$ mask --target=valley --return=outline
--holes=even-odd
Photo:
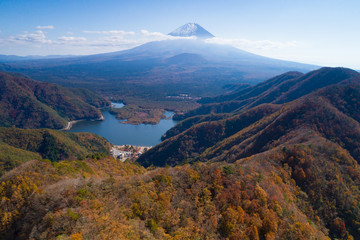
[[[108,237],[172,239],[183,238],[211,238],[215,239],[238,238],[324,239],[335,238],[345,239],[360,236],[358,231],[360,187],[359,143],[360,74],[350,69],[342,68],[322,68],[305,74],[293,72],[285,73],[253,86],[237,88],[227,94],[212,98],[201,99],[202,105],[198,108],[177,116],[181,121],[175,125],[168,126],[153,144],[144,144],[145,137],[157,134],[143,132],[136,135],[134,129],[129,131],[138,146],[155,146],[139,148],[129,145],[130,135],[126,137],[126,143],[117,143],[108,136],[109,141],[123,146],[113,146],[105,139],[89,133],[70,133],[53,130],[30,130],[3,128],[1,132],[2,150],[0,156],[2,171],[0,194],[7,201],[2,201],[2,237],[19,236],[17,232],[36,238],[50,238],[64,234],[70,238],[79,235],[89,238],[97,238],[100,234]],[[86,131],[86,127],[106,125],[109,120],[118,125],[105,126],[104,129],[118,135],[126,133],[115,126],[155,129],[163,122],[173,122],[171,118],[161,120],[158,125],[137,125],[123,124],[106,109],[101,109],[106,121],[83,121],[76,123],[70,131]],[[122,109],[124,104],[112,104],[115,109]],[[193,233],[194,225],[198,230]]]
[[[360,238],[360,72],[345,67],[323,67],[268,58],[225,45],[210,43],[214,35],[195,23],[189,23],[168,34],[165,40],[153,41],[122,51],[84,56],[36,57],[0,56],[0,239],[52,239],[56,240],[105,239],[246,239],[250,240],[303,239],[337,239],[352,240]],[[136,33],[117,32],[119,38]],[[51,30],[51,26],[38,27]]]

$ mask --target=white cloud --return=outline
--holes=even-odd
[[[37,47],[41,47],[42,43],[49,46],[53,45],[55,50],[57,46],[61,45],[65,47],[67,46],[75,48],[76,47],[88,48],[89,54],[95,51],[101,52],[102,47],[103,48],[103,52],[115,50],[116,51],[131,48],[148,42],[155,41],[179,39],[197,39],[194,37],[177,37],[171,36],[158,32],[151,32],[146,30],[142,30],[138,32],[117,30],[101,31],[83,31],[83,34],[89,34],[88,37],[80,36],[76,36],[71,32],[70,32],[63,36],[58,37],[55,39],[49,39],[43,30],[39,30],[32,32],[25,32],[22,34],[0,38],[0,42],[9,45],[7,46],[13,45],[14,47],[18,44],[26,44],[30,45],[32,44]],[[37,26],[38,29],[53,29],[53,26]]]
[[[0,42],[2,45],[16,49],[18,45],[25,45],[34,46],[34,49],[43,47],[43,49],[51,49],[52,54],[66,54],[69,52],[74,53],[90,54],[123,50],[138,46],[145,43],[153,41],[184,39],[196,39],[196,37],[177,37],[168,35],[158,32],[151,32],[147,30],[142,30],[137,32],[117,30],[101,31],[83,31],[81,36],[69,32],[57,38],[49,39],[43,30],[39,30],[32,32],[25,32],[22,34],[11,36],[0,35]],[[285,49],[297,47],[296,41],[288,42],[278,42],[266,40],[254,41],[246,39],[235,39],[214,38],[205,40],[209,43],[225,44],[258,54],[262,54],[271,51],[276,52],[280,49],[287,48]],[[38,50],[28,50],[36,54]],[[49,26],[37,26],[44,28]],[[68,52],[62,51],[66,48]],[[47,54],[43,52],[41,54]]]
[[[108,31],[82,31],[85,33],[90,34],[94,34],[111,35],[124,35],[122,36],[131,35],[135,35],[135,32],[128,32],[120,30],[110,30]]]
[[[267,50],[277,48],[275,49],[280,49],[288,47],[293,47],[297,46],[297,42],[296,41],[284,42],[276,42],[268,40],[256,40],[256,41],[245,39],[230,39],[220,38],[214,37],[216,38],[207,39],[206,42],[211,43],[230,45],[238,48],[245,49]]]
[[[50,30],[54,29],[54,26],[53,25],[41,26],[39,25],[35,28],[38,29],[50,29]]]
[[[58,38],[58,41],[54,41],[54,44],[71,45],[77,45],[82,44],[80,45],[87,44],[87,39],[84,37],[79,37],[67,36],[63,36]]]
[[[196,39],[196,37],[195,36],[191,37],[183,37],[173,36],[165,34],[158,32],[150,32],[146,30],[141,30],[139,34],[146,38],[151,38],[161,40],[167,40],[184,39]]]
[[[89,40],[88,44],[92,46],[105,47],[118,47],[120,49],[124,49],[133,47],[152,41],[156,41],[176,39],[180,39],[183,37],[177,37],[166,35],[162,33],[158,32],[150,32],[146,30],[142,30],[139,32],[129,32],[118,30],[112,30],[110,31],[83,31],[84,33],[101,35],[100,37],[93,40]],[[184,39],[194,39],[194,37],[187,37]]]
[[[144,36],[157,37],[166,37],[169,35],[162,34],[164,33],[156,32],[150,32],[146,30],[142,30],[141,29],[140,34]]]
[[[39,30],[31,33],[27,32],[24,32],[24,34],[22,34],[14,36],[10,36],[7,40],[11,42],[28,43],[37,43],[48,44],[52,42],[51,40],[47,39],[47,38],[43,31]]]

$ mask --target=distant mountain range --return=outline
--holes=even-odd
[[[35,81],[18,73],[8,73],[0,72],[0,110],[1,108],[0,118],[1,126],[9,127],[14,126],[24,128],[51,128],[60,129],[66,127],[69,121],[81,119],[100,119],[102,116],[98,108],[110,106],[110,102],[98,95],[90,91],[85,89],[65,88],[55,84]]]
[[[74,56],[76,55],[49,55],[45,56],[35,55],[25,56],[7,55],[0,55],[0,62],[10,62],[21,61],[30,60],[47,59],[64,58],[76,57]]]
[[[295,71],[306,72],[316,69],[316,66],[305,64],[273,59],[253,54],[230,46],[206,43],[201,37],[206,35],[207,31],[197,24],[188,24],[169,34],[180,36],[190,35],[199,37],[199,39],[184,39],[150,42],[131,49],[122,51],[78,57],[19,61],[13,62],[4,60],[0,65],[0,70],[6,71],[21,72],[37,80],[50,82],[73,87],[83,87],[109,95],[116,95],[128,98],[165,99],[167,95],[174,95],[182,93],[187,93],[196,96],[212,96],[224,93],[223,86],[227,84],[246,83],[256,83],[287,71]],[[208,37],[213,36],[209,32]]]

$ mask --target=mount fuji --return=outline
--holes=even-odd
[[[199,97],[218,95],[224,93],[224,86],[238,84],[254,84],[279,74],[289,71],[307,72],[319,68],[312,65],[273,59],[250,53],[231,46],[208,43],[203,39],[215,36],[196,23],[189,23],[173,31],[169,35],[181,37],[179,39],[150,42],[128,50],[109,53],[67,58],[33,60],[10,62],[0,62],[0,70],[23,73],[37,80],[51,82],[70,87],[81,87],[96,91],[105,95],[120,95],[123,99],[137,97],[164,99],[168,96],[183,93],[187,93]],[[195,36],[195,39],[189,38],[180,39],[184,36]]]
[[[173,36],[186,37],[197,36],[195,37],[205,39],[207,38],[211,38],[215,37],[215,36],[199,25],[195,23],[189,23],[180,27],[168,34],[169,35]]]

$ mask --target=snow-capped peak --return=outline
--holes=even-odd
[[[211,38],[215,36],[206,30],[199,25],[195,23],[188,23],[178,28],[170,33],[169,34],[169,35],[174,36],[186,37],[195,36],[199,38]]]

